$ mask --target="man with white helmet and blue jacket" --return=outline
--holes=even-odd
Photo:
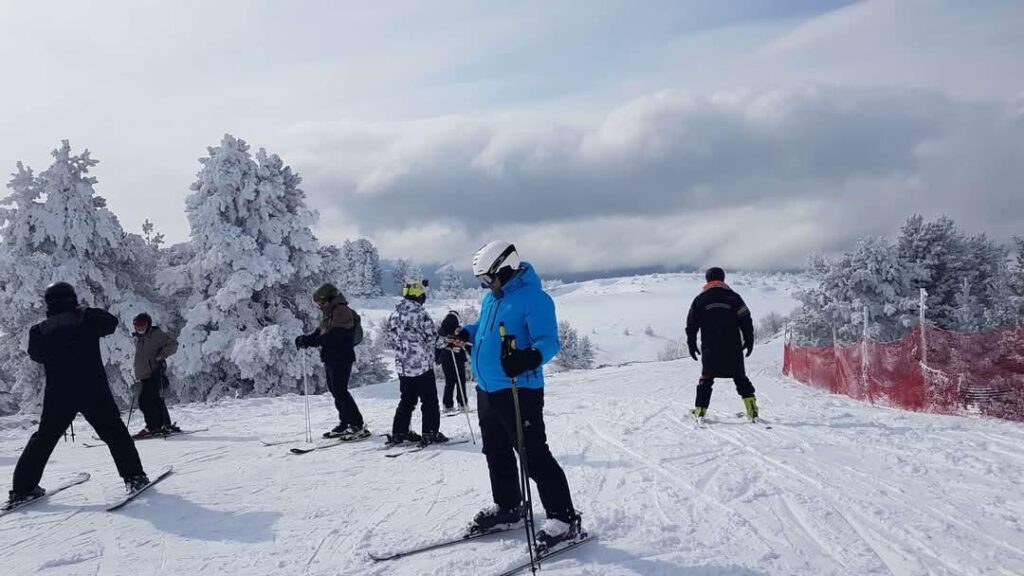
[[[491,290],[483,298],[480,317],[475,324],[464,326],[442,335],[458,343],[473,343],[472,366],[477,382],[478,414],[484,453],[487,459],[494,504],[475,515],[471,531],[485,531],[516,525],[523,521],[524,512],[515,451],[519,451],[515,401],[512,388],[514,378],[518,392],[524,448],[529,475],[535,482],[548,519],[537,534],[538,548],[547,548],[559,542],[575,538],[581,532],[580,517],[574,507],[565,474],[548,447],[543,417],[544,389],[543,365],[555,356],[560,348],[554,302],[543,290],[540,278],[529,263],[521,261],[513,244],[493,241],[480,249],[473,258],[473,272],[482,285]]]

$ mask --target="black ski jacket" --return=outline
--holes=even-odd
[[[49,316],[46,320],[31,327],[29,335],[28,352],[31,359],[44,365],[47,387],[69,392],[92,390],[102,387],[109,390],[109,385],[100,350],[99,339],[114,333],[118,324],[118,319],[103,309],[88,308],[83,310],[66,311]]]
[[[711,282],[706,285],[701,293],[694,300],[689,310],[686,328],[688,347],[696,348],[698,332],[700,333],[703,377],[729,377],[733,378],[745,376],[743,347],[752,345],[754,336],[752,319],[749,311],[742,298],[723,282]]]

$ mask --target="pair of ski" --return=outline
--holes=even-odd
[[[710,425],[714,423],[714,420],[709,420],[704,417],[694,417],[694,426],[698,429],[702,429],[711,427]],[[748,420],[749,423],[761,425],[766,429],[772,429],[771,425],[759,418],[752,421]],[[746,419],[747,415],[742,412],[734,414],[738,418],[742,418]]]
[[[210,430],[207,428],[200,428],[202,429],[189,430],[178,432],[172,432],[164,434],[154,434],[140,437],[132,436],[133,441],[137,442],[146,440],[159,439],[165,439],[176,436],[187,435]],[[82,445],[87,448],[92,448],[104,446],[107,444],[101,443],[95,443],[83,442]],[[93,437],[94,440],[101,440],[97,437]]]
[[[390,561],[426,552],[449,547],[497,534],[523,530],[522,525],[512,526],[469,533],[457,538],[389,554],[380,555],[370,554],[370,558],[376,562]],[[497,576],[511,576],[528,569],[533,565],[537,565],[553,557],[569,551],[596,538],[583,532],[576,539],[560,543],[542,552],[537,553],[532,561],[526,561],[516,565]]]
[[[441,447],[468,443],[469,440],[462,439],[460,440],[450,440],[446,442],[440,443],[423,444],[417,443],[403,443],[390,446],[386,446],[381,449],[390,452],[384,456],[390,458],[396,458],[404,455],[418,452],[434,446]]]
[[[307,454],[316,451],[334,447],[346,444],[350,444],[357,443],[372,438],[372,435],[368,434],[367,435],[348,438],[342,437],[327,437],[331,441],[304,448],[294,447],[288,451],[292,454],[298,455]],[[265,446],[270,446],[290,442],[289,440],[282,442],[263,442]]]
[[[9,504],[0,508],[0,517],[35,503],[49,498],[67,489],[85,482],[91,478],[90,474],[82,472],[71,477],[40,496],[18,502],[13,505]],[[137,490],[130,492],[106,508],[107,512],[113,512],[123,507],[145,491],[163,480],[173,472],[173,467],[167,467],[147,484]]]

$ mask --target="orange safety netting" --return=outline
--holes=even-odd
[[[852,345],[835,347],[801,347],[786,343],[783,372],[801,382],[835,393],[844,394],[863,401],[918,411],[952,414],[981,414],[1024,422],[1024,326],[978,333],[953,333],[929,326],[924,328],[919,326],[901,340],[890,342],[862,341]]]

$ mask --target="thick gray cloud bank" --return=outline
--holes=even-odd
[[[37,169],[46,167],[49,152],[65,137],[100,159],[98,189],[128,229],[136,230],[147,216],[174,242],[189,237],[183,202],[204,151],[227,131],[279,155],[303,176],[311,205],[321,213],[318,236],[333,243],[358,235],[371,237],[385,256],[466,265],[476,247],[498,236],[517,242],[525,256],[552,273],[653,266],[795,267],[811,252],[847,249],[858,236],[892,233],[909,213],[948,214],[967,229],[1003,239],[1024,232],[1024,3],[998,0],[648,1],[641,10],[631,1],[485,2],[468,1],[362,3],[243,0],[165,2],[114,0],[101,3],[10,1],[0,22],[0,55],[5,63],[5,89],[0,91],[0,167],[24,160]]]
[[[668,92],[636,99],[590,122],[454,117],[406,123],[314,128],[303,132],[300,140],[318,143],[303,161],[320,168],[306,173],[308,188],[317,191],[317,203],[338,205],[361,230],[374,230],[388,249],[422,251],[431,238],[438,249],[427,255],[438,259],[497,234],[513,235],[550,266],[576,270],[654,264],[702,264],[713,260],[747,268],[801,265],[809,249],[838,249],[858,235],[889,232],[912,212],[952,214],[967,227],[986,229],[999,236],[1024,229],[1021,168],[1024,157],[1024,116],[1009,106],[957,102],[938,95],[911,91],[815,89],[726,93],[697,97]]]

